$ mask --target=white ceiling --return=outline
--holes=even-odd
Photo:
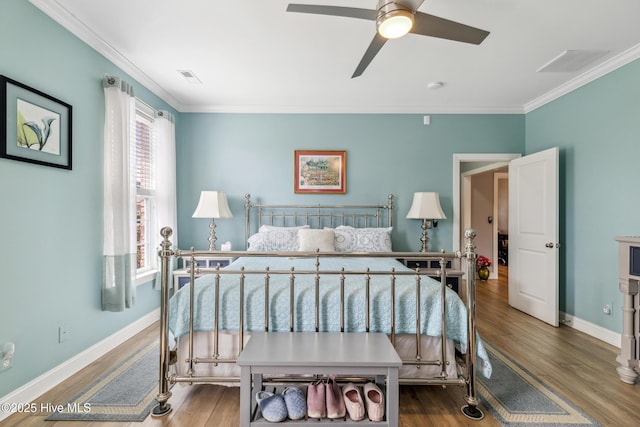
[[[490,35],[479,46],[411,34],[401,39],[388,41],[360,78],[350,78],[375,33],[375,22],[349,18],[286,12],[287,0],[120,0],[98,1],[74,0],[29,0],[35,5],[181,112],[330,112],[431,113],[521,113],[529,111],[635,59],[640,57],[640,0],[426,0],[418,10],[489,31]],[[590,66],[575,72],[539,72],[535,71],[566,50],[603,50],[609,52]],[[295,3],[333,5],[375,9],[378,0],[290,0]],[[203,84],[189,84],[177,70],[191,70]],[[442,89],[429,90],[427,84],[435,81],[444,82]]]

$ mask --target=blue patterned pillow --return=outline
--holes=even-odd
[[[335,235],[335,250],[341,252],[392,252],[392,244],[391,237],[392,227],[378,228],[356,228],[349,226],[339,226],[334,229]]]
[[[299,247],[298,238],[298,230],[301,228],[308,228],[308,226],[294,227],[278,227],[265,225],[260,227],[259,232],[249,237],[248,242],[249,244],[248,251],[269,252],[275,251],[284,252],[293,252],[298,251]]]

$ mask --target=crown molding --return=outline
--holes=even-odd
[[[524,109],[520,106],[491,107],[487,106],[474,107],[412,106],[369,106],[356,105],[352,106],[334,105],[300,106],[272,105],[249,105],[203,106],[189,105],[181,112],[202,113],[264,113],[297,114],[461,114],[524,114]]]
[[[147,75],[130,60],[83,23],[56,0],[29,0],[29,2],[78,38],[132,77],[175,109],[179,111],[183,110],[184,106],[179,102],[168,92]]]
[[[604,62],[549,92],[525,104],[523,111],[526,114],[575,90],[639,58],[640,58],[640,43],[615,56]]]

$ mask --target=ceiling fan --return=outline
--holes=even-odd
[[[295,4],[288,4],[287,11],[291,12],[338,16],[376,21],[377,32],[352,76],[354,79],[362,74],[388,39],[399,38],[408,33],[434,37],[478,45],[488,36],[490,32],[453,21],[417,11],[424,0],[379,0],[376,10],[338,6]]]

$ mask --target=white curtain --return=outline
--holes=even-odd
[[[159,250],[162,239],[160,232],[161,228],[167,226],[172,227],[173,233],[170,237],[174,247],[177,247],[178,238],[177,229],[176,171],[176,157],[174,117],[171,113],[164,111],[157,111],[154,123],[154,133],[156,153],[156,175],[157,217],[158,230],[153,234],[156,240],[156,246]],[[156,289],[160,289],[160,275],[157,276],[155,284]],[[174,270],[174,261],[169,268]],[[157,268],[161,268],[159,262]],[[173,261],[175,257],[169,259]]]
[[[135,121],[135,100],[132,86],[116,77],[106,76],[103,81],[105,100],[104,157],[104,228],[102,309],[106,311],[121,311],[134,305],[136,296],[134,280],[136,272],[136,204],[136,187],[131,170],[135,168],[135,159],[131,155],[131,129]]]

